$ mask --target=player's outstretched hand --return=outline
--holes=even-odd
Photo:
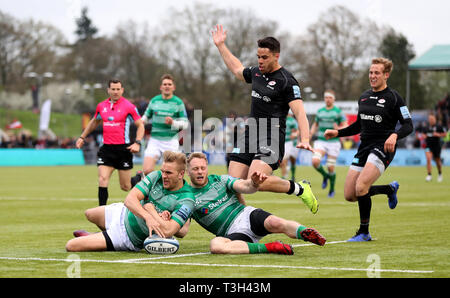
[[[310,143],[308,142],[299,142],[296,147],[300,149],[307,150],[313,152],[314,152],[314,150]]]
[[[214,43],[217,46],[224,44],[227,37],[227,33],[226,29],[225,32],[222,25],[216,25],[216,28],[212,31],[212,35]]]
[[[334,138],[338,136],[338,131],[334,129],[327,129],[324,134],[324,137],[328,140]]]
[[[252,182],[254,187],[258,188],[268,177],[266,174],[259,171],[256,171],[252,173],[251,178]]]

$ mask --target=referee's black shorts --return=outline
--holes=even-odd
[[[260,160],[269,165],[274,172],[279,167],[284,156],[285,150],[285,132],[277,128],[276,134],[272,137],[270,129],[266,134],[262,134],[259,132],[253,134],[249,132],[249,128],[246,126],[245,134],[241,135],[238,140],[236,146],[233,150],[233,152],[228,155],[230,161],[238,162],[250,166],[253,160]]]
[[[129,170],[133,168],[133,155],[128,148],[129,144],[114,145],[104,144],[100,148],[97,154],[97,166],[103,166],[101,165],[112,167],[118,170]]]

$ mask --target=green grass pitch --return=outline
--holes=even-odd
[[[364,243],[347,243],[343,241],[354,235],[359,225],[358,204],[346,202],[343,196],[343,184],[348,167],[337,167],[337,185],[335,198],[327,198],[326,191],[321,189],[321,177],[311,167],[297,167],[297,179],[309,179],[320,204],[319,212],[315,215],[311,214],[299,199],[287,195],[263,192],[245,196],[248,205],[262,208],[274,214],[318,229],[327,239],[327,244],[323,247],[314,246],[302,241],[290,239],[283,235],[268,235],[262,242],[281,240],[294,246],[295,255],[289,256],[268,254],[250,255],[212,255],[208,253],[210,240],[214,236],[205,231],[196,223],[192,224],[189,234],[180,241],[180,249],[176,254],[167,256],[148,255],[144,250],[138,253],[122,252],[107,252],[71,253],[65,252],[65,243],[72,238],[72,232],[78,228],[94,232],[98,229],[84,218],[84,210],[97,206],[97,171],[95,166],[74,167],[0,167],[0,277],[34,278],[99,277],[107,278],[120,277],[195,278],[329,278],[341,277],[360,278],[373,277],[396,278],[421,278],[450,277],[450,172],[444,168],[444,182],[425,182],[426,169],[415,167],[391,167],[376,184],[385,184],[395,180],[400,181],[399,204],[395,210],[389,210],[385,195],[373,197],[371,224],[371,234],[375,241]],[[108,203],[122,202],[127,194],[119,189],[117,173],[114,173],[109,189],[110,198]],[[227,170],[221,166],[210,166],[210,173],[223,174]]]

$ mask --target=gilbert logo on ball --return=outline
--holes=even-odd
[[[148,253],[153,254],[173,254],[177,252],[179,248],[179,244],[178,240],[173,237],[167,238],[162,238],[155,234],[150,237],[146,238],[144,242],[144,248]]]

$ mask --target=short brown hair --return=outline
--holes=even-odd
[[[123,84],[121,80],[117,79],[110,79],[108,82],[108,88],[112,87],[111,86],[111,84],[115,84],[120,83],[123,88]]]
[[[163,162],[173,162],[177,163],[179,167],[178,167],[180,171],[183,170],[185,170],[186,166],[186,155],[183,153],[179,152],[165,151],[163,154]]]
[[[167,79],[170,80],[175,84],[175,81],[173,76],[169,74],[164,74],[161,78],[161,83],[165,80]]]
[[[372,64],[382,64],[384,67],[384,73],[391,73],[393,69],[393,62],[390,60],[386,58],[378,57],[380,58],[375,58],[372,60]]]
[[[192,160],[192,159],[197,158],[204,159],[208,165],[208,160],[205,154],[200,152],[193,152],[195,153],[191,153],[188,157],[187,161],[188,165],[189,165]]]

